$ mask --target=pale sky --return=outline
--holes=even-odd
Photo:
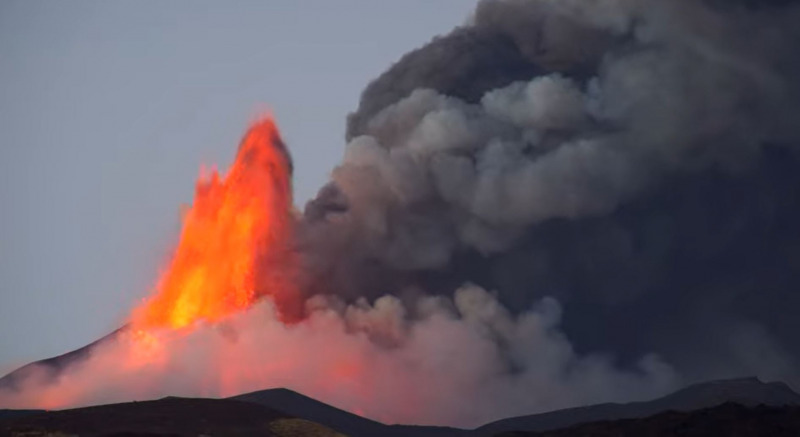
[[[226,168],[249,121],[267,107],[273,111],[295,159],[295,195],[300,208],[322,186],[343,153],[345,116],[356,107],[361,89],[405,53],[466,20],[475,4],[473,0],[404,0],[391,2],[370,0],[258,1],[78,1],[2,0],[0,8],[0,374],[24,363],[73,350],[119,327],[135,302],[147,295],[178,234],[180,204],[190,202],[201,163]]]

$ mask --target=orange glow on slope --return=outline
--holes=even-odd
[[[248,307],[261,295],[273,295],[278,302],[292,298],[291,280],[284,280],[293,265],[289,245],[291,234],[291,164],[273,120],[267,116],[253,125],[242,140],[234,163],[228,174],[221,179],[216,171],[198,181],[194,203],[186,212],[179,242],[168,267],[158,282],[153,296],[133,312],[132,321],[133,329],[168,328],[175,329],[186,328],[199,321],[215,322]]]

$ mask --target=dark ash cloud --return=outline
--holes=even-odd
[[[579,351],[611,353],[622,367],[649,352],[657,353],[689,380],[749,374],[800,384],[798,371],[800,321],[792,315],[800,306],[796,265],[800,258],[800,200],[796,193],[800,139],[800,58],[796,53],[800,8],[795,1],[758,2],[482,0],[471,22],[406,55],[365,89],[358,108],[349,118],[345,161],[334,171],[332,181],[306,208],[308,244],[312,253],[348,254],[344,257],[310,255],[310,263],[326,286],[311,288],[350,297],[395,294],[411,300],[420,293],[448,294],[468,280],[496,292],[502,304],[521,311],[548,295],[564,305],[564,331]]]

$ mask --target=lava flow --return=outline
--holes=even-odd
[[[154,294],[132,313],[131,324],[135,330],[149,330],[155,328],[182,329],[200,321],[215,322],[248,307],[259,297],[270,294],[278,303],[294,298],[290,280],[286,280],[293,264],[289,246],[291,235],[291,162],[274,122],[269,116],[253,125],[242,140],[234,163],[228,174],[221,179],[216,171],[198,181],[194,203],[185,214],[180,240],[168,267],[155,287]]]

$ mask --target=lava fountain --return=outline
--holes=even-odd
[[[270,294],[278,302],[287,302],[296,294],[292,289],[292,281],[282,279],[290,276],[294,264],[290,246],[292,218],[290,213],[292,204],[290,159],[273,120],[267,116],[253,125],[243,139],[234,162],[228,174],[221,178],[215,169],[198,181],[194,203],[185,214],[180,240],[168,267],[156,286],[154,294],[132,313],[131,325],[134,330],[160,328],[185,329],[200,321],[213,323],[247,308],[259,297]]]
[[[185,366],[169,364],[191,355],[177,350],[204,327],[225,329],[221,322],[245,311],[263,297],[268,297],[275,309],[270,318],[281,324],[298,320],[289,309],[303,307],[296,284],[297,257],[293,250],[293,217],[292,213],[291,160],[273,119],[267,116],[254,123],[245,135],[229,172],[221,176],[215,169],[199,178],[193,203],[184,213],[180,238],[170,260],[149,297],[133,310],[126,326],[70,360],[70,371],[61,371],[59,365],[51,372],[47,365],[33,364],[20,369],[7,379],[17,390],[0,397],[0,402],[13,406],[60,408],[83,405],[100,401],[146,398],[159,390],[165,375],[186,370]],[[196,390],[207,394],[232,393],[236,390],[224,383],[231,377],[225,365],[208,377],[203,377]],[[103,376],[102,381],[76,376],[82,372]],[[269,382],[268,375],[263,375],[258,382]],[[98,389],[112,394],[98,395]]]

